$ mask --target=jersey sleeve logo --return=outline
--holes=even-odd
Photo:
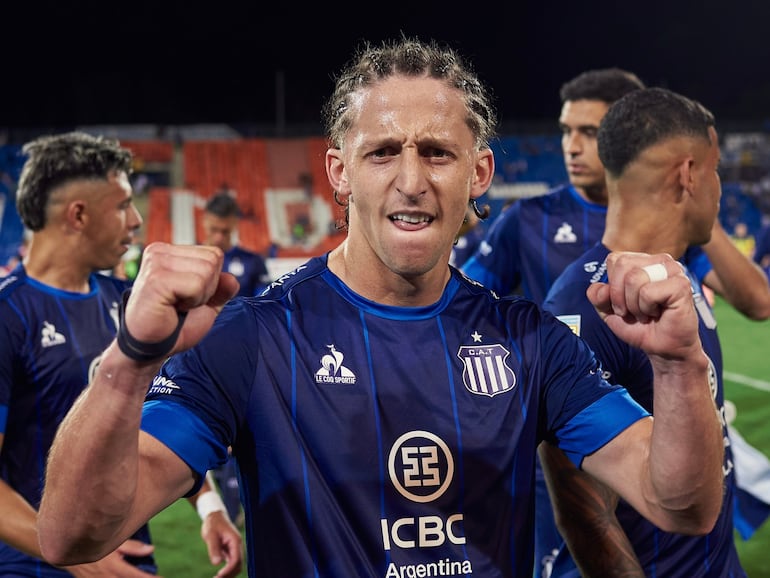
[[[572,315],[558,315],[557,318],[571,329],[575,335],[580,336],[581,332],[581,315],[577,314]]]
[[[513,370],[509,367],[507,362],[510,352],[500,344],[484,345],[460,346],[457,355],[463,364],[463,382],[467,390],[476,395],[484,395],[492,397],[499,394],[513,390],[516,384],[516,378]],[[481,336],[475,332],[472,336],[475,341],[480,341]]]

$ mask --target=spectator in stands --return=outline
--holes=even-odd
[[[204,235],[203,245],[218,246],[225,254],[224,270],[234,275],[240,284],[239,295],[252,296],[260,292],[271,280],[263,257],[234,243],[241,215],[240,209],[232,192],[224,191],[215,194],[207,201],[202,219],[202,223]]]
[[[756,247],[756,239],[749,231],[747,224],[744,222],[740,221],[735,224],[731,238],[732,241],[741,253],[749,259],[753,259]]]
[[[595,357],[570,329],[527,299],[501,298],[447,264],[468,203],[488,190],[495,169],[490,143],[495,121],[487,90],[454,50],[401,37],[378,46],[366,44],[340,75],[325,109],[330,147],[325,156],[327,176],[338,201],[347,207],[348,233],[341,245],[281,278],[259,297],[229,299],[236,289],[233,277],[221,272],[222,252],[210,247],[149,244],[116,341],[106,351],[95,377],[61,427],[48,462],[48,480],[39,517],[42,551],[62,564],[98,557],[155,511],[193,489],[207,470],[225,462],[229,446],[241,465],[251,576],[526,576],[531,575],[535,449],[544,438],[562,446],[581,467],[608,483],[658,523],[682,532],[707,533],[718,514],[722,493],[722,436],[708,384],[708,364],[699,340],[689,280],[671,256],[622,253],[609,257],[609,284],[596,284],[590,296],[617,334],[646,350],[655,366],[655,422],[620,388],[605,383]],[[105,497],[74,506],[72,497],[99,489]]]
[[[569,324],[588,344],[602,362],[602,370],[611,383],[624,383],[632,397],[653,414],[661,409],[657,397],[653,411],[653,375],[648,356],[642,350],[618,339],[607,327],[585,295],[590,286],[606,278],[606,256],[612,251],[664,253],[680,259],[689,247],[707,243],[718,215],[721,189],[717,170],[721,153],[713,115],[700,104],[663,88],[650,88],[632,92],[611,105],[598,131],[598,152],[606,171],[609,196],[606,227],[601,241],[565,269],[550,290],[543,306]],[[541,445],[541,457],[560,529],[570,550],[563,546],[553,566],[552,578],[591,576],[642,576],[718,578],[745,578],[734,543],[733,511],[735,499],[734,464],[726,423],[723,419],[725,493],[718,522],[708,535],[694,536],[672,532],[649,523],[635,509],[592,478],[576,469],[563,453],[547,442]],[[699,333],[712,370],[712,393],[719,416],[724,416],[722,357],[714,314],[703,298],[698,280],[692,272],[685,271],[691,280],[699,322]],[[643,573],[629,572],[640,564]]]
[[[148,525],[143,526],[128,540],[98,562],[63,570],[51,566],[42,560],[36,528],[36,516],[43,488],[44,468],[48,451],[59,423],[96,371],[103,350],[116,334],[121,296],[129,283],[96,273],[116,267],[143,221],[134,206],[129,176],[132,165],[132,153],[114,141],[79,133],[40,137],[22,148],[27,158],[20,177],[17,198],[18,213],[31,235],[26,255],[0,286],[0,508],[3,521],[0,525],[0,575],[7,576],[146,576],[156,572]],[[242,538],[223,510],[202,494],[210,489],[207,484],[191,500],[205,516],[201,530],[213,564],[227,561],[217,576],[235,576],[242,567]],[[102,499],[102,491],[76,497],[75,503]]]

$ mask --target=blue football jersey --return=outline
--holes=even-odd
[[[262,256],[238,246],[234,246],[229,251],[225,252],[223,266],[223,271],[228,272],[234,275],[240,283],[240,287],[238,295],[247,296],[251,296],[255,295],[263,289],[268,284],[270,280],[265,261]]]
[[[659,576],[669,578],[738,578],[744,576],[735,547],[733,530],[734,468],[724,411],[724,401],[722,355],[713,313],[702,293],[700,280],[687,269],[699,318],[699,333],[705,351],[710,361],[712,391],[722,419],[725,444],[725,494],[721,513],[713,530],[706,536],[696,537],[664,532],[653,525],[622,500],[618,507],[617,516],[631,542],[647,576]],[[601,362],[605,378],[612,383],[622,384],[636,401],[652,413],[653,398],[653,371],[647,355],[640,349],[630,346],[611,332],[586,297],[586,289],[593,283],[606,280],[606,260],[609,250],[599,243],[566,269],[553,286],[544,304],[545,308],[555,314],[585,340]],[[552,577],[579,576],[566,547],[562,547],[554,563]]]
[[[114,338],[118,322],[118,304],[127,282],[97,274],[90,276],[90,290],[88,294],[74,293],[53,288],[27,277],[24,267],[20,265],[0,281],[0,404],[0,431],[4,436],[0,458],[0,477],[37,510],[41,499],[47,454],[59,424],[91,378],[99,362],[102,352]],[[0,575],[56,577],[71,576],[67,573],[0,542]],[[151,556],[132,561],[149,570],[156,570]],[[150,542],[149,527],[145,527],[133,537]]]
[[[500,298],[451,267],[452,276],[440,300],[431,306],[409,308],[379,305],[354,293],[329,271],[324,255],[279,278],[261,297],[231,299],[199,345],[168,360],[148,388],[141,428],[166,444],[200,475],[225,462],[229,445],[237,460],[246,521],[249,575],[271,578],[429,576],[521,577],[533,573],[534,468],[537,445],[545,438],[561,446],[576,463],[647,413],[620,388],[603,381],[591,350],[564,325],[529,300],[516,297]]]
[[[502,295],[518,292],[538,303],[542,303],[552,285],[567,266],[601,240],[605,227],[607,206],[589,202],[583,198],[571,184],[564,184],[543,195],[519,199],[498,216],[491,224],[486,238],[472,256],[461,268],[466,275]],[[544,477],[538,461],[536,472],[538,483],[536,557],[538,565],[535,578],[545,575],[554,553],[562,541],[556,527]],[[697,274],[702,281],[712,266],[699,246],[688,249],[688,262],[697,263]]]
[[[501,213],[490,225],[487,236],[475,253],[462,267],[463,273],[503,296],[517,291],[539,303],[543,301],[550,287],[565,267],[601,239],[605,226],[606,206],[591,203],[582,198],[572,185],[563,185],[544,195],[519,199]]]

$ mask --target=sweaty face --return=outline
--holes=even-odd
[[[86,211],[88,219],[83,232],[84,237],[88,239],[94,270],[111,269],[118,265],[122,256],[134,242],[134,237],[142,222],[141,216],[133,203],[132,187],[125,172],[120,172],[110,176],[107,181],[90,181],[83,187],[89,189],[84,197],[90,199]]]
[[[349,226],[347,250],[367,271],[386,270],[404,276],[423,275],[440,265],[445,275],[453,242],[463,220],[469,198],[480,196],[488,187],[494,167],[490,150],[478,152],[473,134],[465,121],[466,109],[460,92],[435,79],[395,76],[358,91],[352,106],[354,121],[345,138],[342,151],[330,151],[327,162],[330,179],[338,192],[349,200]]]
[[[591,201],[606,203],[605,170],[598,157],[597,134],[600,123],[609,108],[608,104],[599,100],[578,100],[565,102],[562,108],[559,123],[562,134],[562,147],[566,169],[571,183]]]
[[[226,252],[231,248],[233,235],[237,228],[238,224],[238,216],[226,217],[221,217],[208,213],[204,213],[202,220],[202,225],[204,234],[203,245],[216,246]]]

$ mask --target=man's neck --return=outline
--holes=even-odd
[[[592,187],[574,187],[575,189],[582,198],[588,202],[603,206],[606,206],[608,202],[608,195],[606,187],[602,186],[594,186]]]
[[[93,271],[89,268],[82,267],[77,261],[77,256],[64,250],[60,246],[52,247],[46,242],[33,238],[23,262],[27,276],[41,283],[61,290],[79,293],[88,293],[90,289],[89,282],[90,275]]]

